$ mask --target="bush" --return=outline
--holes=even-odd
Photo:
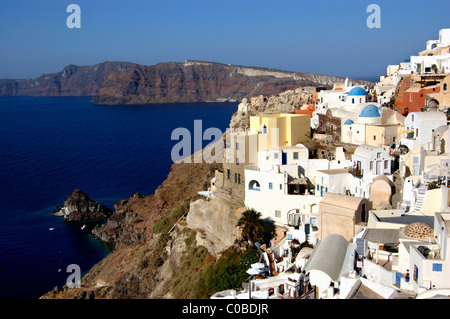
[[[237,289],[241,287],[241,285],[249,276],[246,272],[250,267],[251,264],[259,261],[259,251],[255,248],[251,248],[242,253],[238,252],[235,250],[230,251],[222,256],[212,269],[209,269],[206,282],[208,295],[210,296],[216,292],[229,289]]]
[[[175,223],[182,217],[184,213],[188,211],[191,198],[187,198],[182,202],[175,208],[172,210],[170,214],[159,221],[153,226],[152,231],[155,234],[164,233],[164,234],[168,233]]]

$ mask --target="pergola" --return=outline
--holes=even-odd
[[[371,228],[367,228],[362,236],[362,238],[376,245],[376,262],[378,265],[378,253],[380,245],[389,244],[394,244],[394,245],[399,243],[399,229],[383,229]]]

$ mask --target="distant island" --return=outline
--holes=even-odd
[[[211,102],[240,101],[244,98],[261,95],[273,95],[300,87],[311,86],[315,87],[332,88],[335,83],[342,83],[344,79],[340,77],[307,73],[287,71],[257,67],[244,66],[202,61],[187,60],[183,62],[168,62],[149,66],[126,62],[109,61],[89,66],[68,65],[61,71],[56,73],[44,74],[36,78],[22,79],[0,79],[0,96],[36,96],[45,97],[68,96],[84,96],[91,97],[94,104],[112,105],[123,104],[138,104],[192,102]],[[375,85],[369,81],[351,79],[355,85]]]

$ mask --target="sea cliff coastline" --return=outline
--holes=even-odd
[[[80,288],[57,287],[53,290],[43,295],[40,299],[68,299],[93,298],[110,299],[133,298],[171,298],[168,282],[177,276],[177,266],[181,261],[181,254],[171,254],[166,251],[170,246],[178,251],[183,251],[186,247],[182,238],[186,239],[187,230],[181,238],[172,234],[154,232],[155,225],[159,222],[175,223],[178,219],[173,221],[174,211],[180,210],[184,213],[189,207],[190,202],[200,198],[197,192],[206,186],[219,168],[219,163],[174,163],[166,179],[156,190],[153,194],[146,196],[134,196],[124,201],[126,203],[118,206],[106,223],[95,227],[92,232],[94,237],[106,243],[111,250],[109,255],[87,272],[82,278]]]

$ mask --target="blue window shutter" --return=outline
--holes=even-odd
[[[442,272],[442,264],[437,263],[433,263],[432,270],[436,272]]]

